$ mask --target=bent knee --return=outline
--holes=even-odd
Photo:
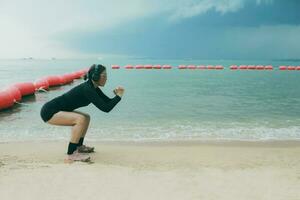
[[[76,120],[76,123],[79,124],[88,124],[90,120],[90,116],[88,114],[82,115],[81,114],[79,115],[78,116]]]

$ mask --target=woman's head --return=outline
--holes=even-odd
[[[86,75],[85,79],[87,79],[91,80],[99,86],[104,86],[106,82],[107,78],[106,69],[106,67],[100,64],[93,64],[90,68],[87,74]]]

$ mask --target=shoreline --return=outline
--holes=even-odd
[[[229,146],[264,147],[272,146],[275,147],[300,147],[300,139],[282,140],[274,140],[276,139],[268,140],[243,140],[221,139],[205,139],[207,140],[199,139],[182,139],[160,140],[103,140],[93,140],[85,139],[85,143],[97,144],[106,145],[119,145],[150,146],[175,146],[198,145],[202,145],[219,146],[217,145],[225,146]],[[5,141],[0,140],[0,144],[16,144],[21,143],[19,144],[34,143],[68,143],[68,140],[64,139],[56,139],[52,140],[27,140]]]

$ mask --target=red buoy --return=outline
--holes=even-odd
[[[146,68],[142,65],[137,65],[136,64],[135,69],[143,69]]]
[[[48,81],[49,84],[49,87],[56,86],[58,86],[62,84],[61,80],[62,81],[59,77],[60,76],[48,76],[44,78]],[[74,80],[73,76],[72,74],[72,77]]]
[[[153,69],[162,69],[162,66],[160,65],[153,65]]]
[[[188,64],[187,69],[196,69],[196,66],[194,65],[189,65]]]
[[[74,79],[79,79],[83,76],[81,71],[77,71],[72,73],[74,77]]]
[[[219,65],[218,65],[214,68],[217,70],[223,70],[225,68],[223,66]]]
[[[127,65],[126,64],[125,69],[132,69],[135,68],[131,65]]]
[[[144,65],[145,69],[152,69],[154,67],[151,65],[145,65],[145,67]]]
[[[67,84],[68,79],[67,79],[62,75],[60,75],[58,76],[60,80],[60,84],[63,85]],[[76,74],[73,74],[74,77]]]
[[[264,70],[266,68],[262,65],[257,65],[256,68],[256,70]]]
[[[82,69],[78,71],[81,73],[81,77],[82,79],[85,75],[86,74],[87,74],[90,68],[85,68],[87,69]]]
[[[269,65],[267,65],[266,67],[265,65],[265,70],[273,70],[273,66]]]
[[[188,68],[184,65],[180,65],[179,64],[178,69],[186,69]]]
[[[247,69],[247,65],[240,65],[239,68],[241,70],[246,70]]]
[[[256,66],[254,65],[249,65],[248,64],[247,69],[251,70],[255,70],[256,68]]]
[[[189,65],[188,64],[187,69],[196,69],[196,66],[194,65]]]
[[[34,82],[35,89],[37,90],[42,89],[47,90],[49,89],[49,85],[48,81],[44,78],[45,79],[41,78],[43,79],[39,79]]]
[[[3,90],[8,91],[6,92],[10,93],[11,97],[12,95],[14,99],[14,101],[19,101],[17,102],[21,101],[22,97],[22,95],[18,88],[12,85],[13,86],[9,86]]]
[[[281,66],[280,65],[279,70],[287,70],[287,67],[285,66]]]
[[[170,65],[163,65],[162,68],[165,69],[172,69],[172,66]]]
[[[236,65],[231,65],[230,68],[232,70],[237,70],[238,68],[238,66]]]
[[[206,66],[202,65],[200,65],[196,67],[198,68],[196,69],[206,69]]]
[[[212,70],[212,69],[216,69],[216,67],[212,65],[208,65],[207,68],[207,69]]]
[[[14,97],[10,94],[11,93],[5,90],[2,91],[0,91],[0,110],[6,109],[12,107],[14,104]]]
[[[84,76],[87,72],[87,71],[83,69],[84,70],[79,70],[78,73],[80,74],[80,78],[83,78]]]
[[[298,66],[297,65],[296,70],[300,70],[300,66]]]
[[[118,65],[112,65],[112,69],[120,69],[120,66]]]
[[[66,84],[73,82],[74,78],[73,74],[66,74],[62,75],[64,78],[66,82]]]
[[[288,66],[287,69],[290,70],[295,70],[297,68],[294,66]]]
[[[18,88],[22,96],[31,95],[35,93],[35,87],[33,83],[29,82],[26,82],[22,83],[17,83],[13,85]]]
[[[74,72],[70,73],[70,75],[74,81],[74,79],[79,79],[80,77],[78,73]],[[62,82],[62,84],[63,84],[63,83]]]

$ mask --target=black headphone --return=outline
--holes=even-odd
[[[93,73],[92,74],[91,79],[94,81],[99,81],[100,77],[100,69],[99,65],[95,65],[94,63],[95,68]]]

